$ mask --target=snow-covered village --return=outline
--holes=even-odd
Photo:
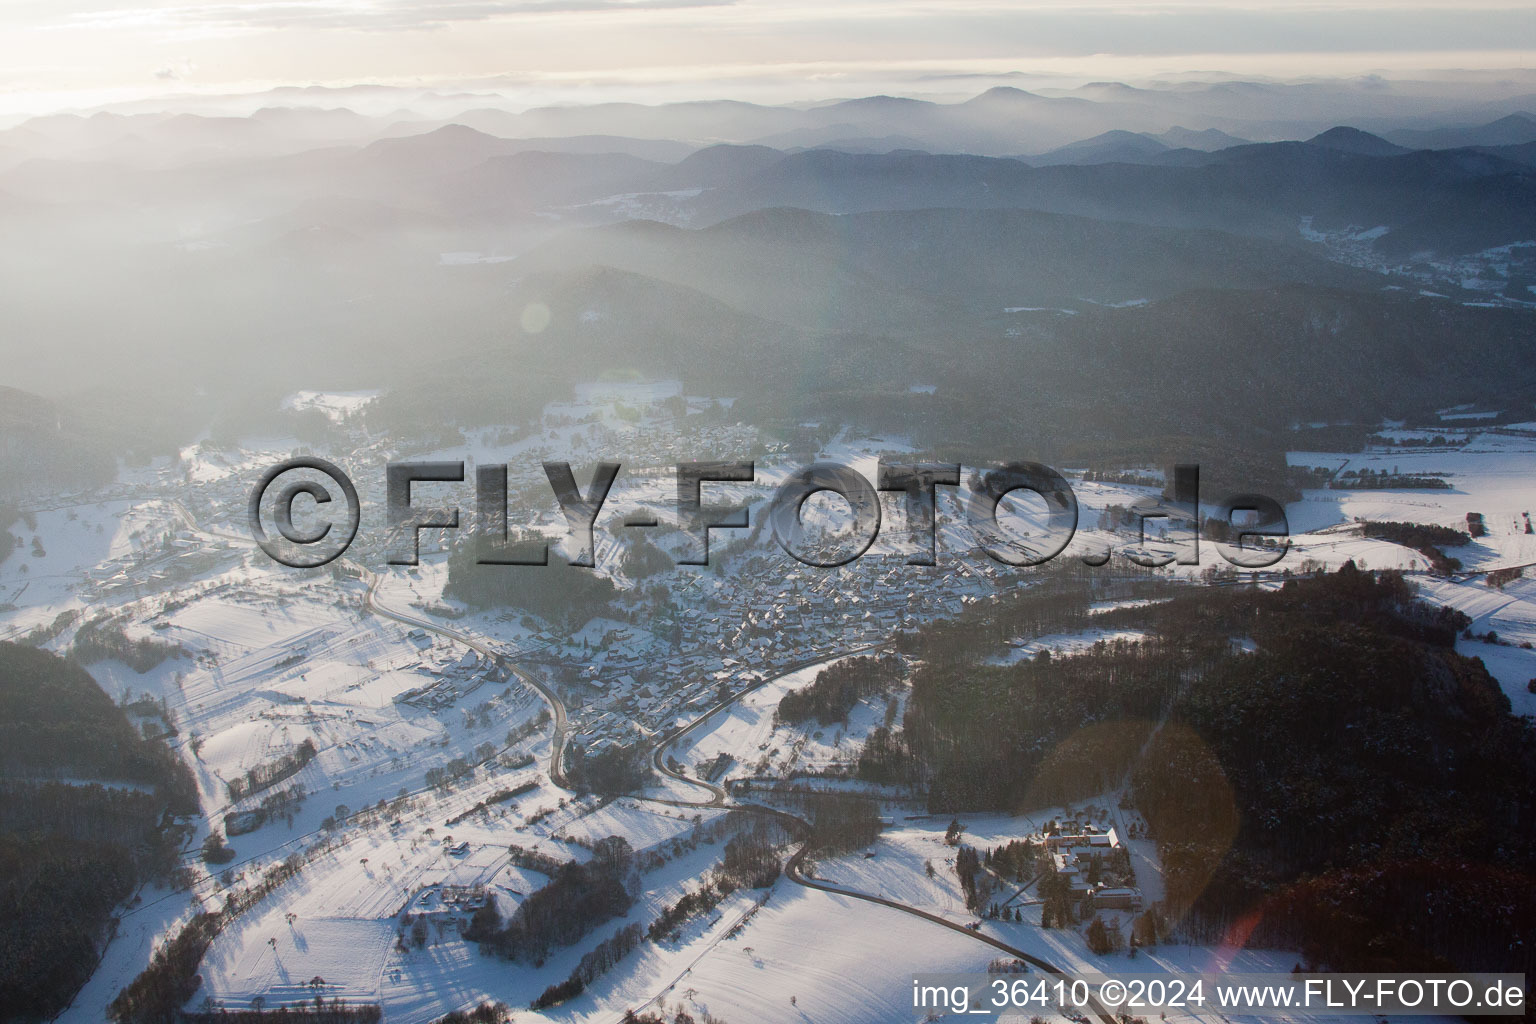
[[[428,1022],[497,1002],[552,1020],[609,1020],[630,1010],[724,1020],[760,1019],[766,1005],[823,1019],[900,1019],[908,974],[945,969],[1201,971],[1217,963],[1259,973],[1311,962],[1305,949],[1233,949],[1218,931],[1183,932],[1164,880],[1163,852],[1186,838],[1154,828],[1137,804],[1134,771],[1113,748],[1086,752],[1094,782],[1008,793],[1009,809],[946,807],[928,779],[872,757],[917,722],[913,692],[946,627],[989,624],[967,637],[977,664],[999,673],[1061,659],[1122,657],[1161,644],[1164,626],[1137,617],[1194,589],[1269,591],[1350,569],[1394,569],[1429,603],[1466,616],[1455,649],[1483,661],[1518,715],[1536,712],[1536,599],[1522,573],[1536,558],[1522,484],[1536,463],[1536,423],[1483,429],[1453,418],[1428,430],[1396,428],[1360,455],[1294,451],[1292,465],[1326,471],[1287,511],[1291,550],[1270,569],[1236,571],[1202,538],[1199,564],[1146,569],[1124,557],[1175,543],[1126,533],[1115,513],[1160,492],[1159,480],[1115,484],[1069,468],[1084,524],[1068,552],[1116,551],[1108,566],[1009,567],[979,551],[955,502],[938,501],[938,567],[906,565],[901,501],[889,502],[886,536],[866,558],[838,569],[801,565],[752,527],[717,533],[709,567],[634,558],[621,519],[632,508],[669,509],[660,464],[684,447],[759,461],[754,485],[714,484],[710,500],[747,507],[755,524],[792,459],[742,424],[721,422],[715,399],[690,399],[679,415],[659,400],[633,408],[619,431],[612,401],[555,404],[522,438],[465,438],[475,460],[537,466],[538,456],[603,449],[637,469],[595,531],[609,594],[577,615],[472,605],[451,595],[449,543],[424,531],[419,566],[385,566],[382,544],[361,544],[333,569],[290,570],[263,555],[232,514],[263,462],[317,450],[287,438],[229,450],[205,441],[122,477],[101,493],[70,494],[21,514],[3,598],[7,639],[75,655],[146,735],[164,740],[193,771],[198,812],[176,817],[182,848],[170,876],[141,884],[117,912],[98,965],[60,1020],[95,1020],[113,1012],[158,947],[196,935],[198,985],[183,1009],[193,1016],[304,1002],[378,1009],[388,1020]],[[1462,530],[1475,510],[1484,532],[1456,547],[1457,570],[1437,573],[1421,550],[1372,534],[1372,522]],[[399,447],[369,437],[357,404],[336,397],[329,415],[355,477]],[[860,466],[913,453],[908,442],[828,428],[818,457]],[[572,540],[552,494],[522,524],[550,539],[557,562]],[[1350,486],[1375,474],[1429,474],[1446,489]],[[1047,593],[1016,631],[997,613]],[[1004,522],[1025,537],[1040,517],[1020,505]],[[597,904],[587,891],[606,870],[619,884]],[[555,897],[549,922],[522,908]],[[1231,636],[1233,651],[1253,652],[1254,637]]]

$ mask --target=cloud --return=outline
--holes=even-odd
[[[439,0],[69,0],[44,15],[40,0],[0,2],[0,22],[71,27],[229,32],[250,29],[416,30],[549,14],[591,14],[596,29],[606,15],[640,11],[698,11],[696,44],[715,52],[722,39],[775,44],[784,52],[843,50],[845,56],[866,58],[876,53],[945,57],[1013,54],[1022,59],[1055,56],[1251,53],[1383,52],[1512,49],[1536,47],[1536,24],[1527,6],[1504,0],[1351,0],[1339,5],[1307,0],[1022,0],[950,0],[939,6],[928,0]],[[662,50],[688,48],[688,39],[672,39]],[[706,17],[704,11],[729,7],[730,17]],[[623,19],[621,32],[628,33],[635,23]],[[1465,3],[1479,8],[1471,18]]]
[[[189,59],[182,59],[170,65],[160,67],[153,73],[156,79],[162,81],[180,81],[189,77],[196,66]]]
[[[350,3],[333,0],[260,0],[256,2],[188,4],[77,12],[74,22],[102,27],[133,25],[193,26],[268,29],[297,28],[327,28],[361,30],[406,30],[441,28],[453,23],[480,21],[520,15],[552,13],[607,13],[649,10],[667,10],[727,6],[736,0],[446,0],[362,0]]]

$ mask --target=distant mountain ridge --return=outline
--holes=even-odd
[[[0,149],[14,143],[36,155],[82,159],[118,159],[163,166],[188,158],[245,159],[292,153],[321,144],[355,145],[457,123],[500,137],[553,140],[593,136],[627,139],[623,151],[650,158],[669,156],[662,144],[698,147],[718,143],[765,143],[781,150],[822,146],[842,140],[906,138],[901,148],[998,156],[1046,153],[1113,130],[1149,136],[1171,147],[1207,151],[1243,141],[1307,138],[1335,124],[1356,122],[1391,142],[1417,149],[1529,143],[1530,104],[1517,97],[1462,104],[1455,116],[1488,115],[1489,124],[1468,120],[1425,129],[1420,97],[1379,87],[1364,91],[1348,83],[1296,85],[1221,81],[1134,87],[1107,81],[1074,88],[1033,91],[1001,85],[965,99],[939,101],[886,94],[805,105],[778,106],[732,100],[695,100],[653,105],[619,102],[512,109],[496,107],[486,95],[430,95],[420,90],[278,90],[229,105],[231,110],[261,105],[249,118],[219,114],[217,97],[208,98],[197,113],[156,111],[131,104],[89,115],[49,115],[0,133]],[[401,98],[387,114],[311,104],[356,102],[367,109],[391,94]]]
[[[1340,152],[1364,156],[1395,156],[1410,152],[1408,148],[1393,144],[1378,136],[1347,126],[1336,126],[1307,140],[1310,145],[1320,146]]]
[[[1026,210],[940,209],[866,211],[836,216],[799,209],[762,209],[695,231],[639,222],[566,233],[532,250],[511,265],[518,272],[603,265],[697,287],[746,312],[810,329],[901,334],[933,332],[956,322],[993,319],[1012,306],[1075,307],[1162,298],[1196,287],[1258,288],[1288,281],[1344,287],[1375,285],[1371,277],[1330,262],[1294,243],[1288,246],[1211,231],[1188,231]],[[761,288],[764,279],[776,282],[772,291]]]
[[[1525,112],[1516,112],[1486,124],[1446,127],[1430,129],[1398,129],[1382,133],[1387,140],[1406,147],[1421,149],[1453,149],[1457,148],[1515,146],[1536,142],[1536,115]]]
[[[1251,143],[1216,129],[1197,131],[1176,127],[1157,135],[1116,129],[1039,154],[1023,157],[1024,161],[1036,166],[1117,162],[1134,163],[1154,163],[1172,150],[1190,150],[1205,153]]]
[[[125,383],[204,397],[238,377],[252,394],[276,385],[259,365],[230,371],[245,352],[265,352],[274,368],[302,358],[320,380],[344,379],[358,359],[407,360],[440,334],[497,338],[519,319],[502,289],[512,261],[549,281],[605,267],[616,294],[644,291],[624,274],[659,283],[696,324],[720,322],[737,338],[767,322],[774,337],[830,334],[871,339],[1034,329],[1001,310],[1039,306],[1090,316],[1093,302],[1166,301],[1195,289],[1252,290],[1288,284],[1369,292],[1386,284],[1441,292],[1461,302],[1529,303],[1536,267],[1525,241],[1536,238],[1536,157],[1531,143],[1411,151],[1374,130],[1406,116],[1387,88],[1364,83],[1345,89],[1362,114],[1320,122],[1319,92],[1231,81],[1137,88],[1109,82],[1056,91],[999,87],[953,102],[882,95],[779,108],[732,101],[495,110],[483,96],[457,96],[429,117],[366,92],[372,115],[274,106],[342,98],[330,90],[267,96],[253,120],[145,113],[39,118],[0,135],[0,277],[13,383],[54,394],[105,386],[142,414],[153,405]],[[1467,103],[1444,116],[1520,138],[1519,97]],[[573,338],[621,359],[623,328],[586,327]],[[645,298],[646,332],[660,332],[662,298]],[[1277,136],[1280,112],[1293,142],[1242,141]],[[720,141],[773,137],[778,147]],[[79,302],[81,280],[92,282],[91,303]],[[586,238],[580,228],[627,226]],[[783,303],[764,297],[782,284]]]

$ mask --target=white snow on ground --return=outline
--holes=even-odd
[[[1530,488],[1531,470],[1536,460],[1536,435],[1506,430],[1474,434],[1464,448],[1380,448],[1357,454],[1294,452],[1289,457],[1292,465],[1322,466],[1338,472],[1370,470],[1375,473],[1441,476],[1451,485],[1451,490],[1308,490],[1303,501],[1286,507],[1293,537],[1361,519],[1429,523],[1465,530],[1467,512],[1481,512],[1490,534],[1468,546],[1447,551],[1472,570],[1536,562],[1536,534],[1526,534],[1523,513],[1536,511],[1536,493]],[[1294,557],[1315,557],[1334,564],[1359,553],[1373,569],[1418,561],[1423,569],[1423,557],[1407,549],[1406,561],[1391,559],[1379,543],[1332,534],[1316,538],[1298,538]]]
[[[454,674],[466,648],[445,638],[406,638],[410,628],[361,612],[362,585],[329,579],[316,586],[226,562],[193,586],[175,586],[183,605],[161,612],[165,582],[152,565],[116,599],[136,616],[129,633],[165,637],[194,653],[141,675],[118,662],[102,662],[90,670],[114,698],[147,693],[169,703],[200,785],[208,827],[261,798],[230,804],[226,783],[313,740],[319,756],[292,780],[309,794],[294,816],[233,837],[235,886],[322,839],[321,822],[410,793],[395,823],[346,824],[338,845],[221,933],[203,966],[204,995],[240,1007],[259,994],[272,1003],[324,995],[383,1002],[390,1022],[424,1022],[490,997],[522,1007],[624,921],[606,923],[538,969],[488,958],[458,938],[445,887],[484,884],[506,914],[545,878],[509,864],[509,842],[575,861],[590,857],[583,844],[621,833],[636,847],[671,855],[679,838],[722,812],[575,797],[547,780],[548,729],[517,742],[510,754],[534,756],[533,765],[481,767],[447,791],[425,792],[425,773],[488,743],[499,750],[508,732],[542,711],[542,701],[517,681],[491,682]],[[581,997],[536,1019],[607,1022],[663,993],[669,1009],[681,1001],[729,1020],[908,1020],[911,972],[979,969],[999,951],[913,916],[780,881],[760,910],[761,893],[738,893],[671,942],[645,945]],[[1468,439],[1464,447],[1400,447],[1353,455],[1294,453],[1295,463],[1446,476],[1452,490],[1315,490],[1289,508],[1296,548],[1282,566],[1305,560],[1413,568],[1419,553],[1357,535],[1355,517],[1432,522],[1464,529],[1466,512],[1482,512],[1491,535],[1452,554],[1474,570],[1536,562],[1536,538],[1524,531],[1536,435],[1465,427],[1399,433]],[[36,510],[37,530],[15,527],[25,543],[0,568],[0,635],[16,635],[76,606],[88,571],[150,563],[189,526],[176,502],[121,499]],[[691,766],[730,754],[728,777],[764,769],[777,775],[847,760],[888,711],[885,697],[861,701],[845,726],[773,728],[773,711],[786,691],[811,684],[822,664],[777,679],[712,717],[671,752]],[[970,922],[942,835],[950,817],[911,816],[911,807],[886,807],[895,822],[870,849],[814,865],[819,876],[859,891],[896,898],[962,924]],[[1457,650],[1483,659],[1519,713],[1536,713],[1536,652],[1517,645],[1536,642],[1536,578],[1493,589],[1480,579],[1419,578],[1426,598],[1465,610],[1479,635],[1493,630],[1504,643],[1462,639]],[[141,905],[124,909],[119,939],[65,1021],[99,1021],[102,1007],[147,961],[150,945],[188,911],[189,894],[145,891]],[[387,604],[509,647],[538,646],[537,628],[518,617],[443,612],[443,559],[428,555],[417,569],[391,571],[379,594]],[[1076,931],[1041,931],[1035,923],[986,921],[983,930],[1065,966],[1136,970],[1212,968],[1225,962],[1220,949],[1167,947],[1137,957],[1092,957]],[[162,470],[189,481],[235,481],[297,442],[281,439],[224,451],[198,444]],[[722,852],[717,844],[680,855],[644,877],[644,893],[626,920],[644,923],[698,880]],[[482,432],[467,440],[478,461],[535,460],[588,429],[576,424],[532,433]],[[1152,495],[1156,489],[1073,480],[1084,526],[1067,557],[1125,538],[1096,530],[1102,510]],[[1035,832],[1054,809],[1024,816],[962,815],[967,843],[984,848]],[[786,457],[763,460],[755,485],[709,485],[711,502],[752,504],[754,522],[791,466]],[[838,437],[821,453],[874,479],[879,452],[910,452],[905,439]],[[1089,631],[1018,639],[1006,658],[1081,650],[1099,639],[1136,639],[1135,631]],[[945,488],[939,501],[940,557],[975,544],[954,489]],[[442,923],[423,950],[396,950],[399,914],[406,906]],[[638,650],[655,642],[645,629],[599,619],[579,637]],[[1155,843],[1129,841],[1139,885],[1150,900],[1162,893]],[[615,489],[612,508],[623,511],[648,496],[668,508],[668,488],[650,476]],[[355,412],[371,394],[336,392],[304,400],[336,419]],[[903,551],[901,502],[892,500],[876,552]],[[1288,971],[1294,955],[1244,952],[1231,965]],[[660,779],[647,792],[663,799],[698,801],[699,789]],[[427,687],[445,687],[440,705],[422,706],[402,699]],[[533,790],[469,813],[494,793],[527,782]],[[1209,542],[1187,576],[1221,562]],[[204,876],[197,893],[218,900],[220,883]],[[1040,524],[1025,513],[1009,529],[1032,533]],[[598,534],[608,562],[618,530]],[[687,721],[710,697],[657,728]],[[34,531],[47,554],[30,553]],[[1095,612],[1137,603],[1105,601]]]
[[[317,976],[325,979],[324,993],[354,1001],[378,1001],[385,961],[396,938],[398,916],[402,911],[427,912],[432,920],[452,925],[453,916],[430,887],[486,885],[513,903],[544,879],[508,865],[505,846],[478,847],[462,858],[451,855],[444,841],[417,836],[395,838],[382,829],[310,864],[277,895],[235,921],[218,936],[203,963],[207,995],[235,1006],[264,993],[269,1001],[303,999],[315,991],[306,987]],[[443,933],[457,939],[457,930]]]
[[[198,657],[172,660],[143,676],[116,662],[98,663],[92,670],[110,694],[164,697],[197,752],[191,756],[206,812],[216,825],[225,810],[254,807],[264,793],[231,806],[226,783],[313,740],[320,755],[289,782],[309,794],[301,808],[230,840],[237,852],[236,885],[315,840],[322,818],[348,813],[423,787],[424,772],[487,742],[500,749],[507,732],[544,708],[532,691],[517,683],[483,684],[439,712],[393,702],[393,696],[437,679],[419,668],[456,666],[464,648],[446,641],[421,646],[407,641],[402,625],[356,612],[357,590],[316,590],[325,600],[310,599],[291,586],[254,588],[239,579],[164,616],[157,635],[184,645]],[[481,881],[514,834],[524,846],[540,845],[539,834],[519,835],[521,816],[547,805],[552,809],[564,796],[530,767],[513,773],[483,770],[453,793],[428,795],[400,837],[349,829],[343,850],[312,864],[268,902],[244,915],[219,937],[204,973],[210,994],[264,995],[271,1002],[288,998],[319,974],[338,987],[331,994],[377,998],[379,971],[393,931],[387,920],[420,885]],[[101,978],[81,995],[74,1020],[100,1020],[101,1008],[144,964],[149,946],[187,904],[184,893],[124,915],[124,940],[111,944]],[[493,792],[531,779],[538,789],[477,814],[452,830],[476,845],[465,858],[449,858],[440,845],[446,822]],[[498,882],[519,894],[542,883],[503,863]],[[518,745],[534,757],[548,757],[548,732],[543,730]],[[481,709],[486,720],[472,724],[466,711]],[[286,914],[302,918],[291,929]],[[422,830],[435,823],[438,836]]]
[[[871,848],[815,865],[817,878],[846,889],[893,898],[963,925],[978,920],[967,911],[953,866],[956,849],[943,842],[949,815],[904,820],[885,831]],[[1024,911],[1024,922],[981,921],[981,931],[1069,971],[1154,974],[1166,972],[1288,972],[1302,957],[1293,951],[1232,949],[1174,944],[1140,950],[1134,960],[1124,952],[1098,956],[1088,950],[1081,921],[1074,929],[1040,929],[1039,910],[1029,884],[1019,894],[1017,885],[1000,890]],[[1065,808],[1050,808],[1015,817],[1004,815],[959,815],[965,830],[960,841],[980,850],[1031,834],[1049,819],[1062,817]],[[1137,883],[1149,900],[1161,898],[1162,884],[1153,842],[1132,840],[1132,862],[1137,872]],[[1124,813],[1101,806],[1089,815],[1103,824],[1124,825]],[[1127,912],[1100,911],[1101,918],[1120,921],[1122,930],[1128,933],[1131,915]],[[1189,1021],[1200,1019],[1199,1015],[1168,1013],[1168,1020]],[[926,872],[929,863],[936,869],[931,879]]]
[[[524,1006],[548,984],[564,977],[583,953],[628,921],[646,922],[697,880],[721,850],[706,846],[645,876],[646,892],[627,916],[600,926],[574,946],[556,951],[541,969],[488,957],[458,938],[453,914],[427,885],[481,883],[526,892],[535,879],[509,876],[504,855],[489,849],[460,863],[444,855],[441,845],[424,845],[414,853],[395,841],[349,845],[345,853],[318,862],[266,909],[254,911],[217,939],[204,962],[209,996],[233,1008],[262,993],[269,999],[308,999],[314,977],[325,979],[318,991],[355,1000],[381,999],[390,1022],[424,1024],[450,1009],[493,998]],[[770,891],[739,892],[706,916],[685,925],[679,942],[648,943],[577,999],[534,1017],[562,1021],[606,1021],[662,992],[670,1006],[681,1000],[730,1020],[800,1019],[789,997],[814,1019],[879,1021],[891,1019],[909,999],[911,971],[981,969],[995,950],[898,912],[800,888],[783,879]],[[431,924],[424,949],[396,949],[397,915],[409,897],[411,913],[425,913]],[[332,896],[348,889],[381,894],[370,901]],[[749,926],[731,937],[732,929],[750,915]],[[366,867],[357,859],[360,852],[372,853]]]
[[[247,440],[237,447],[223,447],[210,441],[204,441],[187,446],[179,452],[175,468],[177,475],[186,483],[209,483],[234,478],[253,480],[268,467],[288,458],[301,445],[296,437],[272,437]]]
[[[664,1000],[670,1015],[679,1003],[734,1023],[761,1021],[823,1021],[880,1022],[909,1018],[911,973],[919,971],[977,971],[998,952],[972,939],[894,910],[806,889],[782,879],[770,892],[742,892],[725,901],[706,918],[685,927],[681,943],[647,943],[578,998],[540,1014],[518,1011],[518,1019],[609,1023],[627,1008],[656,1010]],[[602,927],[576,947],[556,953],[541,972],[479,956],[472,947],[450,940],[417,952],[391,955],[386,967],[383,1001],[390,1024],[424,1024],[449,1005],[469,1005],[488,995],[525,1006],[548,982],[564,977],[582,953],[624,922],[616,921]],[[747,918],[747,926],[732,936],[731,932]],[[646,920],[632,911],[629,919]]]
[[[978,920],[968,911],[953,867],[956,849],[943,841],[951,816],[924,816],[900,820],[868,849],[816,864],[815,877],[844,889],[895,899],[964,926]],[[1285,973],[1302,957],[1292,951],[1228,950],[1217,947],[1170,945],[1141,950],[1133,961],[1123,952],[1098,957],[1088,950],[1081,923],[1074,929],[1042,929],[1031,886],[1010,885],[999,891],[1023,910],[1024,922],[981,921],[981,932],[1070,971],[1155,974],[1164,972],[1237,971]],[[1049,819],[1062,817],[1066,808],[1048,808],[1021,815],[959,815],[964,831],[960,841],[980,850],[1031,835]],[[1133,841],[1132,856],[1139,886],[1150,900],[1161,896],[1161,879],[1152,842]],[[1124,825],[1124,812],[1096,805],[1088,815],[1103,825]],[[1131,915],[1127,912],[1100,911],[1105,921],[1118,920],[1128,934]],[[1195,1015],[1169,1013],[1168,1020],[1198,1020]],[[931,879],[926,868],[931,864],[935,870]]]
[[[1501,590],[1489,586],[1479,579],[1462,582],[1443,580],[1426,580],[1419,582],[1422,595],[1438,603],[1456,608],[1472,618],[1471,629],[1477,635],[1492,629],[1503,639],[1515,643],[1536,642],[1536,571],[1531,578],[1520,578]]]
[[[1530,716],[1536,715],[1536,693],[1529,689],[1530,680],[1536,679],[1536,651],[1515,647],[1497,646],[1477,641],[1462,640],[1457,643],[1457,653],[1480,658],[1488,671],[1498,682],[1510,700],[1513,714]]]
[[[713,820],[726,812],[717,808],[703,808],[697,811],[645,802],[620,799],[595,812],[576,819],[558,829],[555,835],[591,842],[613,835],[623,836],[637,852],[665,846],[672,840],[693,831],[696,816],[705,821]]]
[[[998,950],[898,911],[781,882],[768,903],[753,918],[749,930],[710,949],[668,993],[670,1005],[683,1000],[729,1022],[776,1021],[821,1021],[878,1022],[911,1019],[911,975],[918,971],[981,971]]]
[[[100,964],[67,1008],[55,1019],[62,1024],[98,1024],[107,1018],[103,1010],[144,968],[161,938],[190,916],[189,900],[186,894],[146,885],[119,914],[116,935],[105,950]]]
[[[163,546],[166,536],[183,525],[167,502],[153,501],[136,504],[125,500],[105,500],[93,503],[62,504],[33,511],[34,527],[20,520],[9,528],[23,543],[0,562],[0,604],[15,604],[17,609],[0,613],[0,639],[7,639],[50,621],[64,608],[79,608],[84,603],[75,595],[91,570],[105,578],[111,571],[101,568],[116,560],[157,559],[165,556]]]
[[[189,644],[207,645],[209,649],[236,654],[268,647],[289,645],[298,638],[329,625],[339,628],[345,613],[332,605],[312,602],[277,607],[271,602],[249,603],[219,599],[198,602],[173,614],[170,619],[173,629],[168,635],[185,638]]]
[[[796,670],[763,685],[727,708],[712,714],[709,721],[671,746],[671,754],[684,764],[699,765],[713,760],[724,752],[736,761],[724,778],[752,774],[760,766],[779,775],[797,768],[821,767],[835,759],[847,760],[857,755],[858,740],[883,721],[885,700],[878,697],[866,698],[850,713],[848,725],[821,726],[813,721],[800,726],[774,726],[774,716],[779,703],[787,693],[812,685],[819,673],[840,658]]]
[[[1109,644],[1120,642],[1138,642],[1146,638],[1147,634],[1140,630],[1119,630],[1092,629],[1069,633],[1052,634],[1031,638],[1016,638],[1010,641],[1010,648],[1006,653],[987,659],[988,664],[1014,664],[1034,657],[1042,651],[1049,651],[1054,655],[1070,655],[1088,652],[1100,643]]]
[[[1089,613],[1093,615],[1105,614],[1119,609],[1145,607],[1166,602],[1172,598],[1156,598],[1152,599],[1131,599],[1112,601],[1100,601],[1090,604]]]
[[[282,408],[297,411],[309,409],[318,409],[334,422],[339,422],[361,411],[367,404],[380,396],[382,392],[374,390],[332,391],[313,391],[303,390],[288,396],[282,401]]]
[[[1511,702],[1513,713],[1521,715],[1536,715],[1536,695],[1529,691],[1529,681],[1536,676],[1536,651],[1518,646],[1522,644],[1536,644],[1536,579],[1521,578],[1498,591],[1479,580],[1456,582],[1445,580],[1420,581],[1421,594],[1432,601],[1458,609],[1472,618],[1470,630],[1480,638],[1491,632],[1497,635],[1498,644],[1481,639],[1459,639],[1456,650],[1461,654],[1482,659],[1490,674],[1498,681]]]

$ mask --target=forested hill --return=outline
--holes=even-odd
[[[189,772],[162,743],[145,739],[85,670],[41,649],[6,643],[0,645],[0,771],[10,778],[52,776],[134,782],[162,790],[166,798],[179,804],[178,813],[195,812],[195,788]]]
[[[83,669],[45,651],[3,642],[0,646],[0,918],[9,923],[0,939],[0,1021],[46,1019],[62,1009],[93,970],[114,909],[148,879],[172,872],[183,834],[166,823],[167,814],[188,814],[197,811],[196,785],[189,771],[160,740],[146,739]]]
[[[1509,700],[1478,659],[1456,654],[1453,644],[1466,622],[1459,612],[1426,606],[1399,574],[1358,572],[1352,564],[1335,574],[1289,581],[1278,591],[1202,589],[1160,604],[1095,615],[1094,626],[1145,631],[1146,641],[1102,646],[1083,654],[993,667],[950,647],[953,637],[938,633],[914,652],[923,658],[900,733],[876,734],[860,762],[864,777],[922,786],[933,810],[1021,809],[1092,797],[1129,781],[1130,798],[1149,824],[1162,852],[1169,903],[1192,931],[1216,941],[1241,922],[1256,943],[1298,949],[1337,969],[1414,970],[1455,965],[1530,971],[1532,951],[1519,940],[1536,932],[1536,840],[1536,729],[1511,714]],[[1432,918],[1421,911],[1426,898],[1437,907]],[[1043,596],[1060,613],[1060,593]],[[1398,895],[1417,892],[1412,907]]]

